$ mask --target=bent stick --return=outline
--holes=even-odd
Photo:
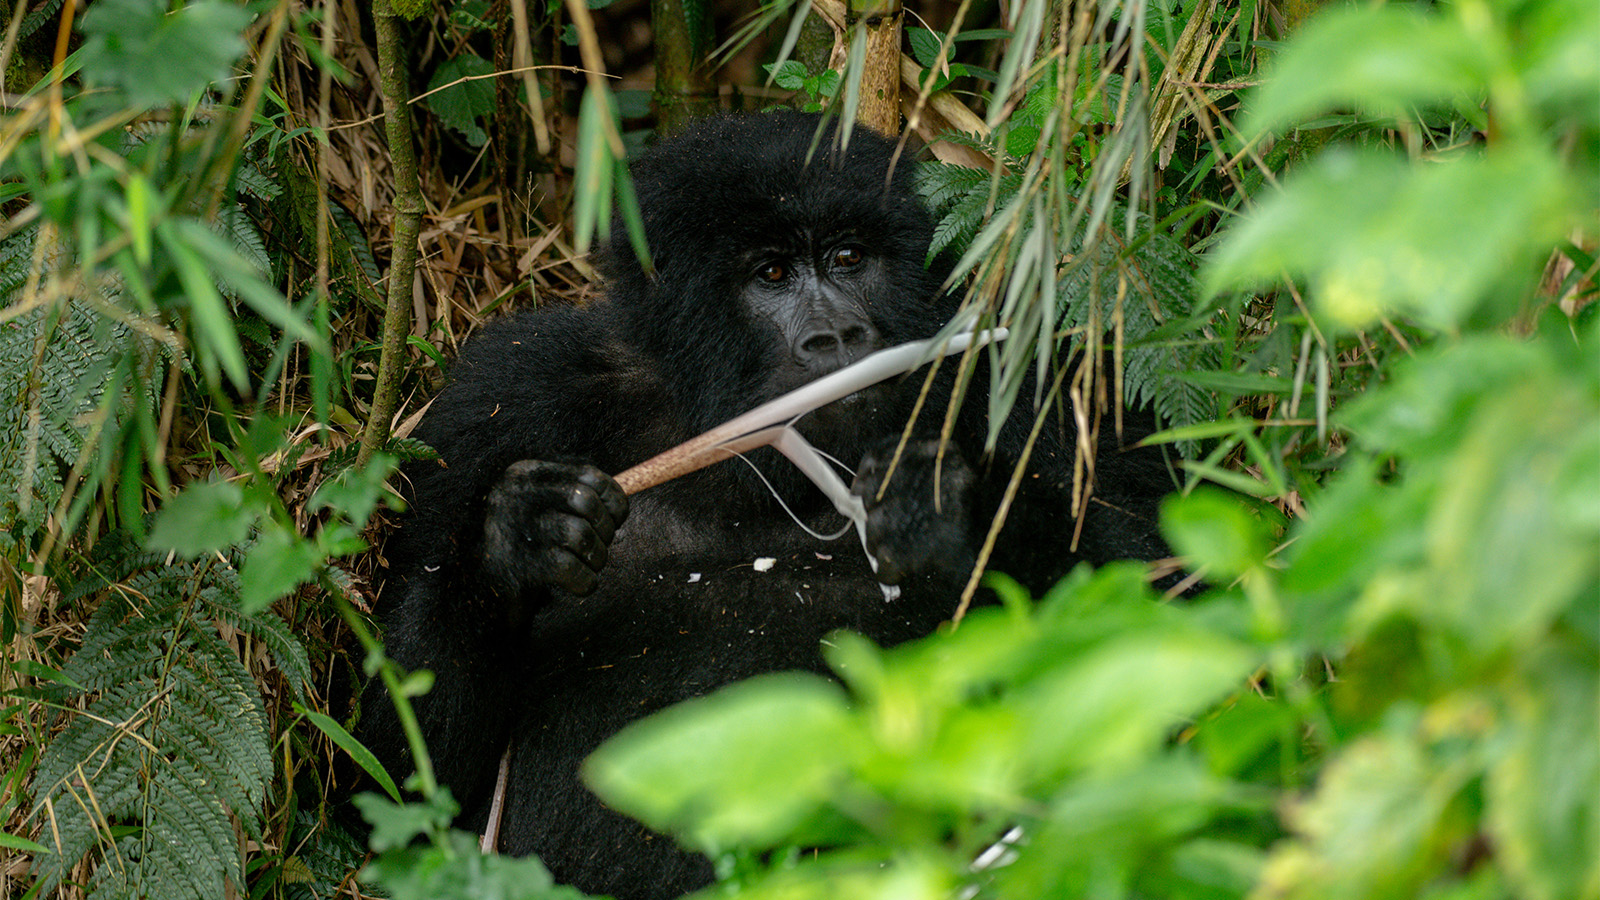
[[[978,332],[965,332],[943,339],[937,337],[898,345],[874,353],[846,367],[796,389],[674,447],[617,475],[615,479],[626,494],[633,494],[745,452],[774,443],[792,421],[807,412],[890,378],[913,370],[939,356],[955,354],[1006,338],[1008,331],[1004,327]]]

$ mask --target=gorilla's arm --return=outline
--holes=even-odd
[[[606,409],[622,373],[595,356],[606,344],[602,316],[548,313],[537,320],[509,320],[487,330],[458,361],[454,378],[418,436],[439,452],[441,459],[408,466],[412,512],[386,551],[393,570],[382,606],[388,655],[408,671],[427,669],[435,675],[431,691],[412,700],[440,780],[453,786],[463,804],[483,789],[512,724],[507,714],[529,661],[525,654],[530,617],[551,600],[553,587],[581,596],[593,590],[615,531],[627,516],[627,499],[609,476],[591,464],[559,461],[588,459],[603,418],[576,405],[581,397]],[[390,699],[375,679],[363,703],[361,737],[395,775],[412,769],[403,733]]]

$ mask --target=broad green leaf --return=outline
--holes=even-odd
[[[1280,128],[1326,110],[1354,106],[1386,115],[1409,116],[1417,106],[1443,105],[1463,96],[1473,96],[1487,89],[1489,63],[1479,41],[1465,31],[1458,19],[1425,12],[1414,6],[1385,5],[1332,8],[1314,18],[1285,47],[1261,88],[1247,101],[1247,115],[1241,129],[1248,136]]]
[[[734,847],[768,847],[784,842],[793,830],[829,802],[858,751],[860,736],[841,689],[820,677],[788,674],[757,678],[671,708],[629,727],[599,748],[584,764],[584,779],[607,804],[712,855]]]
[[[1499,858],[1523,897],[1534,900],[1600,896],[1600,788],[1600,693],[1597,689],[1597,664],[1591,647],[1547,650],[1530,669],[1528,678],[1517,684],[1512,695],[1508,753],[1488,772],[1486,820]]]
[[[1163,535],[1176,551],[1197,567],[1203,567],[1208,578],[1217,581],[1232,579],[1259,565],[1265,559],[1269,538],[1265,523],[1249,513],[1238,499],[1216,490],[1202,487],[1185,496],[1174,494],[1163,503],[1160,522]]]
[[[807,74],[805,65],[795,60],[788,60],[780,65],[774,66],[770,64],[764,67],[776,85],[785,90],[801,90]]]
[[[355,796],[352,801],[372,828],[369,842],[373,850],[380,853],[388,850],[405,847],[418,837],[447,829],[459,810],[448,789],[441,787],[431,798],[409,803],[397,803],[375,793],[365,793]]]
[[[871,854],[833,853],[816,858],[809,855],[800,862],[778,866],[751,883],[740,886],[735,894],[721,895],[714,888],[693,896],[705,900],[717,896],[736,896],[741,900],[946,900],[960,895],[958,879],[940,859],[906,853],[887,859]]]
[[[1025,839],[1018,844],[1016,864],[1001,867],[996,875],[1003,897],[1075,898],[1096,896],[1095,885],[1118,879],[1159,879],[1161,851],[1178,845],[1178,838],[1203,826],[1220,812],[1243,806],[1226,783],[1207,774],[1193,759],[1173,755],[1110,777],[1075,780],[1060,786],[1042,823],[1025,829]],[[1139,897],[1174,896],[1167,890],[1135,891],[1107,896]]]
[[[245,507],[243,493],[237,485],[224,481],[210,481],[190,485],[177,495],[166,501],[155,517],[146,544],[153,549],[174,551],[185,557],[192,558],[240,543],[248,536],[259,512]]]
[[[1396,362],[1387,389],[1355,398],[1337,414],[1339,422],[1348,427],[1359,444],[1376,452],[1415,454],[1451,450],[1459,444],[1461,424],[1485,394],[1548,369],[1548,355],[1524,341],[1478,336],[1442,349],[1431,349]]]
[[[1288,820],[1299,838],[1278,843],[1270,856],[1262,879],[1273,895],[1288,900],[1407,900],[1418,896],[1422,885],[1434,876],[1449,849],[1470,836],[1461,820],[1446,814],[1471,770],[1428,755],[1424,747],[1410,735],[1385,733],[1347,743],[1323,771],[1314,794],[1288,808]]]
[[[925,28],[915,27],[909,27],[906,31],[912,54],[918,64],[924,68],[932,67],[937,60],[938,54],[943,42],[943,36]]]
[[[1502,153],[1466,154],[1435,163],[1412,164],[1398,158],[1341,150],[1328,152],[1271,196],[1228,234],[1207,265],[1206,281],[1209,292],[1270,282],[1285,274],[1309,277],[1319,307],[1337,325],[1358,329],[1387,314],[1412,315],[1438,328],[1457,328],[1490,295],[1505,304],[1518,302],[1516,292],[1495,291],[1504,277],[1545,253],[1567,224],[1576,198],[1559,163],[1547,150],[1513,146]]]
[[[1552,483],[1555,474],[1575,470],[1569,463],[1590,447],[1574,430],[1600,422],[1600,402],[1589,392],[1570,390],[1570,383],[1535,380],[1513,383],[1492,394],[1468,423],[1454,456],[1443,464],[1441,489],[1420,524],[1426,535],[1430,589],[1409,598],[1416,616],[1448,629],[1474,649],[1484,665],[1492,662],[1496,650],[1510,648],[1520,652],[1543,640],[1551,623],[1572,603],[1593,602],[1600,579],[1600,535],[1572,526],[1563,515],[1565,493],[1577,486]]]
[[[93,83],[112,85],[124,91],[130,106],[157,107],[190,101],[196,93],[231,76],[233,63],[246,51],[241,33],[254,14],[238,4],[216,0],[194,0],[171,11],[163,0],[97,0],[84,15],[81,28],[85,36],[83,63],[84,77]]]
[[[392,900],[455,900],[590,900],[587,896],[572,887],[554,884],[552,876],[540,860],[533,856],[517,857],[494,854],[482,855],[477,846],[477,836],[458,830],[451,830],[436,837],[432,843],[390,849],[363,869],[361,875],[363,881],[377,881]]]
[[[1130,770],[1142,764],[1161,745],[1175,726],[1193,717],[1241,684],[1258,663],[1256,654],[1243,645],[1212,632],[1149,628],[1109,641],[1038,679],[1021,691],[1017,708],[1031,726],[1024,751],[1028,763],[1042,776],[1060,772],[1083,771],[1105,774]]]
[[[303,538],[292,530],[270,520],[263,528],[260,536],[250,549],[241,569],[240,609],[248,615],[258,612],[314,577],[318,566],[323,562],[323,554],[317,543]]]
[[[444,124],[462,134],[470,145],[481,148],[488,136],[478,122],[480,118],[492,115],[494,111],[494,83],[492,79],[475,77],[493,74],[494,68],[490,62],[470,52],[464,52],[451,58],[438,66],[428,84],[429,94],[424,101]]]
[[[1531,101],[1543,105],[1550,114],[1585,122],[1591,129],[1600,124],[1600,53],[1596,53],[1596,41],[1600,31],[1600,5],[1584,0],[1540,0],[1523,5],[1515,22],[1516,33],[1510,49]]]
[[[392,454],[379,452],[360,468],[350,467],[320,485],[308,504],[308,510],[314,512],[326,509],[334,509],[355,525],[364,525],[386,490],[386,480],[395,470],[399,460]]]

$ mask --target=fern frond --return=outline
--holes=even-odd
[[[271,271],[271,261],[268,255],[262,238],[253,221],[243,208],[237,205],[230,205],[220,210],[214,227],[222,236],[226,237],[239,252],[241,256],[260,272]]]
[[[252,162],[242,162],[236,172],[236,183],[240,190],[259,200],[270,201],[281,195],[283,188],[269,176],[264,173]]]
[[[260,812],[272,771],[266,714],[257,687],[233,648],[218,635],[212,619],[223,618],[247,632],[273,635],[268,645],[295,681],[309,677],[305,654],[279,621],[241,615],[231,602],[237,598],[237,572],[214,559],[188,565],[139,567],[119,580],[92,616],[79,649],[62,668],[63,675],[85,688],[90,702],[40,755],[33,787],[37,813],[50,809],[53,827],[42,832],[57,845],[33,861],[43,895],[60,885],[87,855],[94,860],[93,896],[211,899],[244,884],[239,835],[260,836]],[[95,582],[141,556],[127,541],[110,540],[107,552],[121,557],[100,561],[86,582]]]
[[[1092,339],[1109,332],[1119,316],[1124,347],[1122,375],[1126,402],[1135,407],[1150,406],[1168,427],[1192,424],[1214,415],[1214,400],[1202,389],[1176,377],[1176,373],[1204,367],[1215,348],[1201,341],[1149,341],[1157,330],[1190,317],[1196,300],[1195,261],[1189,251],[1153,228],[1142,215],[1134,220],[1136,241],[1124,242],[1121,220],[1109,224],[1092,247],[1082,249],[1089,258],[1058,284],[1058,309],[1063,323],[1076,329],[1098,328]],[[1188,441],[1178,447],[1181,454],[1192,459],[1200,447]]]
[[[329,203],[330,217],[350,246],[352,255],[371,284],[375,286],[381,281],[382,275],[377,265],[366,235],[359,224],[347,210],[337,203]]]

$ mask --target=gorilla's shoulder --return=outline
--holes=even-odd
[[[461,453],[481,455],[487,447],[504,447],[509,459],[494,458],[496,466],[513,458],[552,458],[539,454],[604,456],[613,435],[639,431],[637,425],[619,429],[618,417],[632,415],[635,422],[652,418],[647,411],[663,407],[665,392],[658,370],[626,341],[616,324],[616,313],[609,301],[600,301],[585,307],[556,307],[516,312],[489,322],[463,346],[448,382],[418,434],[448,458]]]

